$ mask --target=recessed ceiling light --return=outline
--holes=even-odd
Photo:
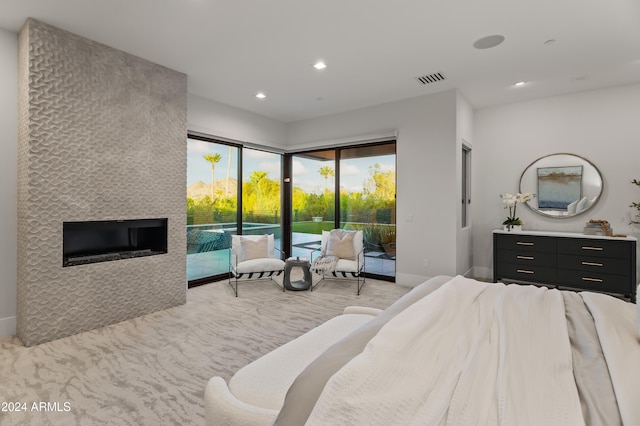
[[[259,92],[255,94],[255,97],[261,99],[262,99],[266,98],[266,94],[262,92]]]
[[[549,46],[555,45],[556,44],[556,40],[554,39],[549,39],[544,42],[544,45]]]
[[[526,82],[522,81],[520,81],[515,83],[514,82],[514,86],[518,86],[516,87],[522,86],[526,84]]]
[[[313,66],[315,69],[320,70],[324,69],[326,68],[326,64],[324,62],[320,61],[317,61]]]
[[[501,35],[491,35],[479,39],[474,42],[473,45],[476,49],[485,49],[492,48],[502,43],[505,39],[505,37]]]

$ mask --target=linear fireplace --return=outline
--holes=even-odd
[[[157,218],[153,219],[146,219],[103,221],[63,222],[63,267],[138,257],[155,255],[167,253],[167,218]]]

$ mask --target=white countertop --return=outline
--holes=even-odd
[[[506,231],[502,229],[498,229],[493,231],[493,233],[520,235],[545,236],[559,237],[582,238],[616,240],[637,241],[637,238],[631,236],[623,237],[613,237],[598,235],[588,235],[580,233],[574,232],[545,231],[522,230],[518,232],[510,231]]]

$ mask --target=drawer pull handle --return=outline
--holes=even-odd
[[[516,272],[521,273],[530,274],[534,274],[534,271],[518,269],[517,268]]]
[[[532,242],[523,242],[517,241],[516,244],[519,245],[530,246],[534,246],[534,243]]]
[[[582,249],[585,250],[601,251],[605,250],[601,247],[583,246],[582,245]]]
[[[584,281],[597,282],[601,283],[604,281],[601,279],[593,278],[583,277],[582,280]]]
[[[582,265],[591,266],[603,267],[604,265],[602,263],[592,262],[582,261],[581,263]]]
[[[530,260],[534,260],[536,259],[532,256],[525,256],[517,255],[516,258],[519,259]]]

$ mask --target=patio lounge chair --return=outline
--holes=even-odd
[[[312,261],[311,270],[317,274],[321,275],[321,279],[312,287],[312,290],[326,278],[344,278],[355,279],[357,283],[357,295],[359,295],[361,290],[365,283],[364,271],[365,261],[365,253],[363,235],[363,231],[352,231],[341,229],[334,229],[330,231],[322,231],[321,249],[312,252]]]
[[[229,284],[234,291],[237,298],[238,294],[238,280],[254,280],[268,278],[280,286],[272,277],[283,274],[285,266],[284,253],[275,247],[274,238],[274,234],[264,235],[232,235],[232,240],[229,264]]]

